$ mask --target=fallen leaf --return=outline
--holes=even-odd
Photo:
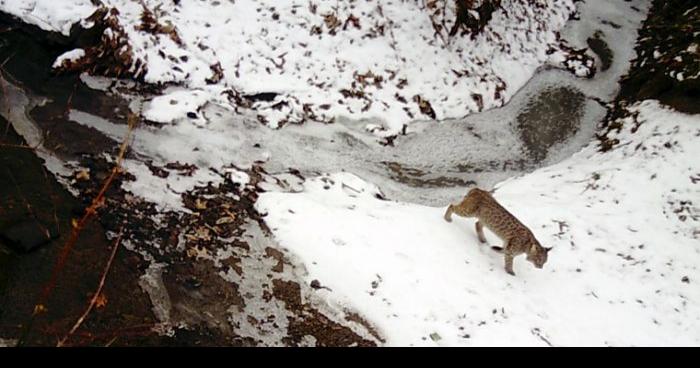
[[[97,297],[95,303],[95,307],[99,309],[102,308],[104,308],[107,304],[108,300],[104,293],[100,293]]]

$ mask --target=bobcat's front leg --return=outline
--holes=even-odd
[[[515,276],[515,274],[513,270],[513,255],[511,254],[506,253],[505,256],[505,269],[507,273],[513,276]]]
[[[513,264],[514,254],[511,246],[510,241],[505,245],[504,251],[505,259],[505,271],[509,274],[513,276],[515,276],[515,274],[513,270]]]
[[[448,222],[452,222],[452,218],[451,217],[454,211],[453,210],[453,206],[454,205],[450,204],[447,209],[444,215],[444,219]]]
[[[481,221],[477,221],[475,224],[476,231],[479,239],[481,243],[486,243],[486,240],[483,231],[483,225],[479,222]]]

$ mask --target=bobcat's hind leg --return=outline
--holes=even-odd
[[[453,205],[451,204],[450,204],[447,209],[444,215],[444,219],[448,222],[452,222],[452,218],[451,217],[454,211],[453,209]]]
[[[479,241],[482,243],[486,243],[486,240],[483,231],[483,224],[481,224],[479,220],[475,224],[475,226]]]

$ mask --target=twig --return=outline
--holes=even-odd
[[[23,194],[20,187],[12,174],[9,169],[5,169],[9,177],[13,183],[19,196],[23,201],[26,207],[28,214],[32,217],[36,219],[38,217],[36,217],[32,208],[29,202],[25,196]]]
[[[105,343],[105,347],[109,347],[116,341],[119,336],[114,336],[106,345]]]
[[[61,273],[66,261],[82,230],[91,218],[97,213],[97,209],[103,205],[104,201],[104,196],[113,181],[121,171],[121,163],[125,155],[131,135],[138,121],[137,116],[133,113],[129,115],[129,126],[125,138],[121,144],[119,153],[114,166],[110,175],[105,181],[100,191],[86,210],[84,215],[74,226],[70,237],[64,245],[52,272],[50,280],[45,286],[35,306],[29,321],[26,325],[17,345],[22,346],[26,340],[37,315],[46,311],[46,304],[56,283],[58,275]]]
[[[64,113],[68,116],[72,107],[72,102],[73,98],[78,86],[78,82],[77,79],[66,103],[66,107]]]
[[[15,144],[0,143],[0,147],[15,148],[27,149],[32,150],[36,150],[36,147],[32,147],[27,145]],[[7,126],[9,127],[9,122]]]
[[[58,342],[57,347],[63,347],[65,343],[75,332],[82,324],[83,322],[90,313],[94,307],[98,299],[102,292],[103,287],[108,273],[110,269],[118,249],[122,235],[122,230],[120,232],[116,240],[115,240],[112,252],[103,272],[98,287],[95,292],[86,310],[75,323],[69,332]]]

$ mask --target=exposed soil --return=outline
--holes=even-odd
[[[32,231],[40,232],[44,228],[54,228],[59,237],[39,245],[39,249],[25,253],[6,240],[0,244],[0,336],[18,337],[29,320],[40,293],[49,280],[58,255],[71,232],[71,220],[82,212],[81,204],[56,181],[30,149],[9,147],[5,144],[24,145],[22,141],[3,118],[0,122],[0,129],[5,133],[0,144],[0,233],[5,232],[19,222],[33,221],[38,224]],[[46,306],[48,311],[37,318],[24,342],[28,345],[54,345],[70,328],[87,306],[107,261],[112,244],[106,239],[104,229],[99,222],[91,222],[82,232],[64,269],[56,281],[56,286]],[[116,336],[115,345],[138,345],[146,343],[162,344],[161,338],[147,331],[143,334],[143,327],[156,323],[150,311],[149,301],[141,290],[132,286],[138,281],[140,260],[122,248],[117,254],[103,293],[107,305],[95,310],[75,340],[85,344],[104,344]],[[131,335],[131,328],[141,329],[141,335]]]
[[[375,345],[308,303],[290,303],[283,308],[289,321],[273,321],[257,329],[235,321],[254,321],[253,313],[279,314],[275,300],[288,294],[273,293],[273,278],[294,276],[293,267],[271,243],[261,250],[248,245],[242,226],[252,222],[264,227],[253,207],[257,190],[255,183],[245,188],[228,180],[223,185],[200,188],[183,196],[183,201],[193,214],[159,213],[154,205],[134,197],[120,188],[122,181],[134,179],[120,174],[106,193],[106,200],[98,215],[82,232],[46,304],[48,311],[37,317],[28,334],[22,337],[41,290],[47,283],[63,245],[70,234],[72,219],[80,216],[96,195],[112,168],[103,155],[115,155],[118,143],[98,132],[70,121],[68,111],[73,108],[107,118],[114,123],[125,123],[128,110],[126,102],[115,95],[89,89],[75,74],[55,75],[49,70],[53,59],[65,50],[66,39],[58,36],[48,38],[34,27],[21,25],[3,15],[0,25],[9,30],[1,34],[0,59],[4,60],[3,77],[48,102],[27,112],[44,134],[43,145],[61,158],[77,160],[86,171],[79,170],[67,179],[79,194],[76,199],[58,183],[30,148],[14,146],[25,144],[4,119],[0,127],[0,234],[23,224],[25,243],[12,245],[7,240],[0,245],[0,336],[4,339],[21,339],[24,345],[54,346],[85,309],[97,285],[111,251],[115,234],[123,233],[120,248],[109,272],[99,308],[94,309],[80,329],[68,343],[72,345],[168,345],[247,346],[310,343],[311,335],[320,346]],[[150,166],[157,175],[184,175],[197,168],[184,168],[176,162],[162,167]],[[314,292],[310,287],[288,279],[283,288],[297,294]],[[256,311],[256,293],[269,296],[269,306]],[[211,258],[220,251],[232,253],[220,262]],[[244,286],[222,275],[237,274]],[[259,167],[248,173],[253,178],[260,178]],[[27,253],[18,250],[27,244],[35,248]],[[160,272],[152,272],[154,264],[162,264]],[[236,194],[239,200],[232,200],[230,194]],[[44,239],[36,234],[50,234]]]

